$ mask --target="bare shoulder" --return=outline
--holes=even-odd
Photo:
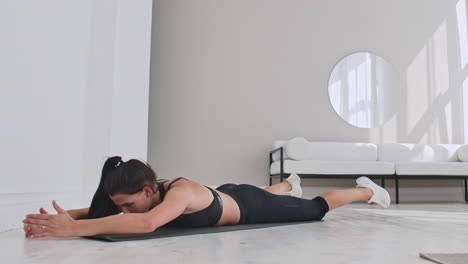
[[[170,184],[170,189],[171,189],[177,186],[177,187],[181,187],[185,189],[189,189],[195,192],[200,191],[200,190],[203,191],[206,189],[205,186],[197,182],[183,178],[182,178],[178,180],[177,179],[171,180],[168,183],[168,187]]]
[[[177,178],[164,183],[167,192],[166,197],[162,203],[156,207],[158,212],[163,209],[168,207],[171,211],[175,208],[179,208],[179,209],[178,212],[186,214],[198,211],[206,207],[211,203],[214,198],[210,191],[203,185],[197,182],[183,178],[177,179]]]

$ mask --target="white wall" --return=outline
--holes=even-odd
[[[457,13],[457,7],[467,0],[399,0],[393,1],[377,0],[323,0],[319,1],[297,0],[286,1],[278,0],[203,0],[193,1],[154,1],[152,46],[149,137],[149,160],[162,178],[182,176],[214,185],[230,182],[264,185],[268,183],[268,153],[274,140],[303,136],[310,140],[322,141],[442,143],[460,143],[464,142],[462,84],[468,75],[468,69],[460,61],[467,44],[459,39],[467,37],[458,31],[464,23]],[[332,67],[343,57],[356,51],[370,51],[382,57],[395,66],[405,85],[399,113],[381,128],[365,129],[354,127],[343,121],[334,111],[329,101],[327,83]],[[422,182],[402,181],[401,198],[406,201],[411,200],[409,192],[413,193],[416,200],[463,200],[462,181],[430,181]],[[325,188],[354,186],[351,180],[309,180],[304,183]]]
[[[1,165],[0,204],[8,214],[0,223],[0,231],[20,225],[20,221],[25,214],[42,207],[51,209],[51,200],[56,199],[65,209],[88,205],[99,180],[101,168],[106,156],[117,154],[127,157],[147,159],[147,134],[151,19],[152,1],[95,1],[87,0],[71,2],[54,0],[36,1],[5,0],[0,2],[0,122],[0,155]]]
[[[84,145],[89,148],[82,152],[83,168],[84,168],[82,185],[86,187],[86,193],[94,192],[97,186],[98,180],[95,175],[100,173],[105,157],[102,155],[120,155],[127,159],[134,158],[147,159],[149,79],[152,1],[119,1],[107,0],[105,1],[93,1],[90,31],[88,70],[88,82],[85,90],[86,98],[84,108]]]

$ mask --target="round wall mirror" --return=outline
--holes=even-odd
[[[374,54],[365,52],[359,52],[347,56],[338,62],[331,72],[328,84],[329,97],[332,105],[335,110],[341,118],[352,125],[363,128],[371,128],[381,126],[394,116],[398,109],[399,98],[401,95],[401,82],[397,73],[393,66],[382,58]]]

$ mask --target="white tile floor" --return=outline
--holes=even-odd
[[[382,210],[379,206],[362,202],[349,205],[328,213],[322,222],[311,223],[263,229],[136,241],[111,243],[78,238],[64,239],[25,239],[22,230],[16,230],[0,233],[1,263],[117,263],[295,263],[432,263],[419,257],[419,252],[450,253],[468,253],[468,203],[405,203]]]

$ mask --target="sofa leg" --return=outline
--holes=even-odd
[[[396,204],[399,204],[399,184],[398,177],[395,177],[395,184],[396,200]]]
[[[269,182],[269,186],[272,186],[272,177],[270,176]]]
[[[465,187],[465,201],[468,201],[468,185],[467,178],[464,179]]]
[[[381,180],[381,187],[384,188],[385,188],[385,180],[383,177]]]

